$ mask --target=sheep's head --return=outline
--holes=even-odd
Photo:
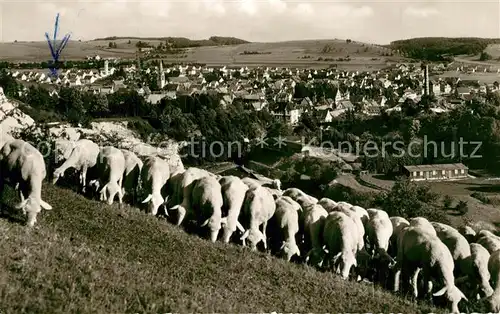
[[[41,211],[42,207],[46,210],[51,210],[52,208],[50,205],[42,200],[38,200],[32,197],[28,197],[23,201],[16,205],[15,208],[21,210],[25,216],[26,214],[27,216],[27,224],[29,227],[33,227],[36,221],[37,214]]]
[[[161,195],[162,194],[155,193],[153,194],[149,194],[147,198],[141,202],[143,203],[147,203],[149,213],[154,216],[157,214],[159,207],[167,203],[168,201],[168,196],[165,200]]]
[[[239,229],[242,234],[246,231],[238,220],[236,220],[236,223],[231,223],[231,221],[228,221],[228,217],[223,217],[221,220],[221,224],[223,231],[223,236],[222,238],[224,243],[229,243],[231,235],[235,232],[236,229]]]
[[[460,312],[458,308],[458,304],[463,298],[465,301],[469,301],[468,300],[464,294],[457,287],[453,285],[452,287],[445,286],[440,290],[433,294],[433,296],[445,296],[449,303],[451,303],[451,312],[454,313],[460,313]]]
[[[265,237],[261,231],[257,229],[248,229],[250,230],[246,230],[242,237],[240,239],[245,242],[247,239],[249,242],[250,246],[252,250],[256,250],[257,246],[257,245],[261,240],[264,244],[264,248],[268,249],[267,248],[266,238]]]
[[[293,256],[296,255],[300,257],[300,251],[296,243],[294,242],[284,242],[282,245],[280,250],[282,255],[286,257],[289,262]]]
[[[338,265],[340,274],[344,280],[348,279],[351,269],[354,265],[355,268],[357,266],[357,262],[354,253],[350,252],[344,252],[346,253],[339,252],[334,258],[334,265]]]
[[[221,228],[221,218],[217,219],[217,217],[213,217],[212,215],[212,217],[206,220],[205,221],[201,226],[202,227],[208,226],[208,227],[210,231],[210,239],[212,242],[216,242],[218,235],[219,232]]]
[[[64,176],[64,171],[62,169],[58,168],[54,171],[53,176],[52,184],[55,184],[58,180],[59,178]]]

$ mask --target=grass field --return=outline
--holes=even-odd
[[[385,57],[380,54],[390,52],[385,48],[369,44],[354,42],[347,43],[343,40],[305,40],[297,41],[266,43],[251,43],[238,45],[188,48],[185,53],[186,57],[180,59],[178,55],[165,55],[160,57],[167,62],[195,62],[213,65],[254,66],[260,65],[277,66],[322,67],[335,64],[342,68],[373,69],[375,70],[386,66],[387,61],[397,61],[402,59],[395,57]],[[126,38],[112,41],[117,44],[117,48],[109,49],[108,45],[110,41],[98,40],[82,42],[70,41],[62,54],[61,60],[79,60],[97,54],[103,57],[135,58],[137,39],[131,39],[129,44]],[[44,41],[38,42],[26,42],[0,43],[0,59],[7,61],[46,61],[51,59],[48,44]],[[339,62],[334,59],[350,56],[351,60]],[[142,40],[156,46],[160,41],[154,40]],[[258,54],[244,54],[245,51],[258,52]]]
[[[321,273],[310,268],[280,260],[263,253],[257,253],[236,245],[213,244],[197,236],[190,235],[164,221],[143,214],[128,206],[119,209],[117,205],[109,206],[87,199],[68,190],[44,184],[43,198],[55,208],[50,212],[43,212],[35,229],[30,230],[18,223],[0,219],[0,268],[0,313],[62,313],[197,312],[393,312],[413,313],[441,311],[424,304],[418,305],[369,285],[343,281],[331,273]],[[7,190],[4,198],[11,206],[14,201],[12,190]]]
[[[500,81],[500,73],[495,73],[497,72],[491,73],[473,73],[469,74],[465,73],[461,73],[454,71],[447,71],[437,77],[439,77],[443,78],[448,77],[459,78],[462,80],[476,80],[480,82],[480,84],[491,84],[496,81]]]

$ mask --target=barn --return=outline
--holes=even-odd
[[[403,172],[411,181],[434,180],[441,180],[462,179],[468,177],[468,167],[459,162],[454,164],[445,164],[423,165],[411,165],[403,167]]]

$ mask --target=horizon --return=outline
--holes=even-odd
[[[191,39],[207,39],[212,36],[234,37],[253,42],[285,42],[289,41],[345,39],[381,45],[386,45],[393,41],[422,37],[461,37],[500,38],[500,2],[491,0],[477,2],[438,0],[432,1],[428,0],[403,2],[392,0],[382,1],[378,0],[352,1],[341,0],[300,2],[296,0],[188,0],[183,2],[175,0],[147,1],[110,0],[106,1],[78,1],[60,0],[49,2],[7,1],[0,4],[1,22],[0,42],[17,42],[45,41],[44,32],[52,33],[56,14],[60,13],[58,38],[71,31],[73,41],[88,41],[108,37],[185,37]],[[474,23],[463,23],[472,19]]]

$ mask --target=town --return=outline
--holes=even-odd
[[[111,36],[89,40],[68,34],[58,41],[59,12],[56,16],[54,36],[46,32],[47,43],[24,40],[29,35],[10,29],[0,47],[0,224],[1,233],[0,313],[37,312],[231,312],[362,312],[429,313],[500,312],[500,38],[424,37],[396,40],[407,35],[388,28],[375,34],[367,27],[362,30],[379,39],[385,31],[392,42],[382,45],[354,39],[365,38],[352,23],[371,20],[376,4],[368,6],[340,5],[334,18],[347,24],[346,38],[254,42],[234,37],[209,36],[185,23],[183,31],[208,38]],[[299,40],[329,27],[318,10],[331,4],[297,4],[276,0],[259,3],[247,1],[235,12],[256,21],[255,35],[266,22],[257,11],[263,4],[272,6],[278,25],[298,31]],[[110,15],[115,5],[125,32],[131,32],[132,11],[142,12],[141,27],[152,23],[158,13],[162,18],[147,33],[174,22],[175,5],[137,4],[116,3],[112,5],[91,12]],[[205,6],[197,21],[215,29],[210,19],[226,15],[224,27],[231,28],[228,3],[199,3],[184,6],[183,18]],[[60,16],[87,19],[88,30],[79,29],[80,36],[109,34],[90,29],[94,17],[67,4]],[[419,11],[405,3],[399,14],[428,19],[437,11]],[[287,35],[273,26],[268,31]],[[254,34],[241,26],[242,34]],[[292,14],[281,21],[279,14]],[[181,34],[176,28],[166,33]]]

